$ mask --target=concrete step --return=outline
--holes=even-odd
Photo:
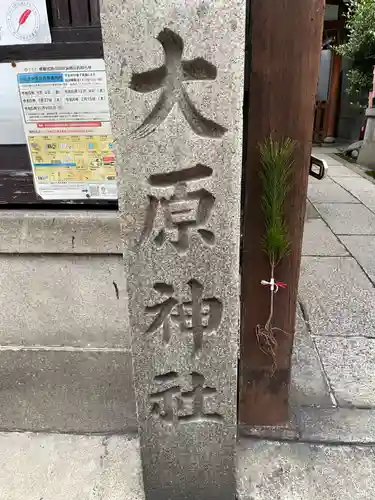
[[[37,348],[33,349],[10,349],[0,348],[0,431],[22,430],[27,431],[53,431],[87,433],[91,432],[104,433],[108,432],[117,433],[129,432],[136,430],[135,401],[132,384],[131,356],[129,350],[97,350]]]

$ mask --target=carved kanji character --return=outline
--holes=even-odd
[[[177,230],[177,239],[170,241],[178,253],[184,253],[188,250],[191,230],[196,230],[206,244],[210,245],[214,244],[215,238],[214,233],[204,228],[210,217],[215,201],[214,196],[206,188],[193,191],[188,191],[186,182],[199,180],[210,177],[212,173],[212,168],[199,164],[194,167],[168,173],[151,175],[149,181],[151,186],[161,188],[174,187],[174,194],[168,199],[164,197],[158,198],[154,196],[149,197],[149,205],[146,212],[144,229],[141,238],[141,243],[149,238],[153,230],[158,209],[162,208],[164,222],[163,226],[158,232],[154,239],[157,246],[161,247],[167,239],[167,231]]]
[[[182,59],[184,44],[180,36],[167,27],[159,33],[157,39],[163,47],[165,59],[164,65],[158,68],[141,73],[133,73],[130,85],[131,89],[138,92],[146,93],[162,89],[160,97],[154,108],[140,126],[135,130],[134,135],[139,138],[146,137],[156,130],[167,117],[177,103],[183,115],[193,131],[200,136],[212,138],[222,137],[227,129],[211,120],[207,119],[197,110],[183,86],[183,82],[207,80],[216,80],[217,71],[215,66],[202,58],[184,61]]]
[[[171,386],[164,389],[158,390],[150,395],[151,413],[155,418],[170,423],[180,421],[181,423],[188,422],[211,421],[220,422],[223,418],[219,413],[208,411],[205,407],[206,398],[216,395],[217,390],[206,385],[204,376],[196,372],[190,373],[193,390],[183,392],[179,382],[179,375],[175,372],[169,372],[169,373],[154,377],[155,382],[164,386]]]
[[[222,315],[222,303],[216,298],[203,298],[203,286],[196,280],[192,279],[188,283],[189,288],[190,286],[192,301],[180,302],[173,297],[174,291],[174,286],[161,283],[154,284],[154,289],[160,293],[167,295],[168,299],[163,302],[152,306],[146,306],[145,313],[158,313],[145,333],[156,333],[158,329],[162,327],[163,331],[163,339],[164,343],[169,344],[171,337],[171,322],[176,323],[179,327],[180,334],[192,334],[194,346],[194,354],[202,349],[204,334],[209,334],[217,330],[220,324]]]

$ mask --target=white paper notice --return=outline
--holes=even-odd
[[[105,65],[103,59],[87,59],[83,60],[37,61],[19,62],[16,68],[24,127],[32,165],[37,193],[45,200],[69,199],[94,199],[117,200],[116,168],[108,101]]]
[[[22,111],[19,94],[16,74],[10,63],[2,63],[0,66],[0,144],[6,145],[17,144],[25,144],[26,142],[23,124]]]
[[[37,44],[51,43],[51,38],[46,5],[46,0],[0,0],[0,45]]]

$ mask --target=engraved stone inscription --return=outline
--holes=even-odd
[[[179,381],[179,375],[175,372],[169,372],[167,374],[156,376],[154,380],[156,385],[161,386],[158,390],[150,395],[150,401],[151,405],[150,410],[152,415],[155,419],[159,419],[170,424],[179,422],[184,423],[193,422],[208,421],[221,422],[224,418],[218,413],[206,409],[206,404],[207,398],[213,397],[217,392],[215,388],[207,387],[204,376],[196,372],[191,373],[192,390],[188,391],[183,391]]]
[[[204,228],[210,217],[214,205],[215,199],[213,195],[205,189],[201,189],[194,191],[188,191],[187,182],[207,178],[212,175],[212,168],[199,164],[194,167],[162,174],[151,175],[148,180],[151,186],[161,188],[174,186],[174,194],[168,199],[164,197],[158,198],[154,196],[149,196],[149,203],[146,213],[144,228],[140,239],[141,243],[149,238],[154,228],[156,218],[159,206],[163,213],[164,226],[157,233],[154,239],[155,244],[159,247],[163,247],[169,232],[177,232],[177,238],[169,241],[179,254],[186,253],[189,247],[190,234],[191,230],[196,230],[204,242],[211,247],[215,241],[214,233]]]
[[[134,132],[134,137],[143,138],[153,133],[168,116],[175,104],[179,105],[180,110],[191,128],[197,135],[208,138],[219,138],[224,135],[227,129],[211,120],[207,119],[197,110],[183,86],[184,82],[194,81],[215,80],[217,75],[217,70],[215,66],[204,59],[199,57],[192,60],[182,60],[184,45],[182,38],[167,27],[159,33],[157,38],[164,50],[165,63],[161,67],[145,72],[132,74],[130,88],[137,92],[146,93],[162,89],[161,96],[153,109],[143,122]]]
[[[216,331],[220,324],[222,317],[222,303],[216,298],[203,298],[203,286],[196,280],[192,279],[188,283],[191,293],[192,301],[180,302],[174,297],[174,286],[162,283],[156,283],[153,289],[167,297],[165,301],[152,306],[147,306],[144,311],[148,314],[157,314],[146,332],[148,334],[156,333],[161,327],[162,331],[164,344],[169,344],[172,336],[172,328],[171,323],[178,325],[179,330],[182,335],[193,335],[193,354],[199,353],[203,346],[203,337]]]
[[[119,205],[122,222],[121,238],[126,274],[129,319],[134,389],[140,438],[140,449],[145,500],[236,500],[237,367],[238,361],[239,308],[241,212],[241,180],[243,149],[243,101],[244,89],[246,1],[167,0],[161,1],[104,0],[107,6],[101,17],[110,97],[111,117],[119,176]]]

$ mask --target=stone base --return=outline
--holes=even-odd
[[[335,137],[329,136],[327,136],[323,141],[323,143],[327,144],[331,144],[335,142],[336,141]]]
[[[371,142],[369,143],[365,143],[360,150],[357,161],[357,163],[370,169],[375,169],[375,142]]]

